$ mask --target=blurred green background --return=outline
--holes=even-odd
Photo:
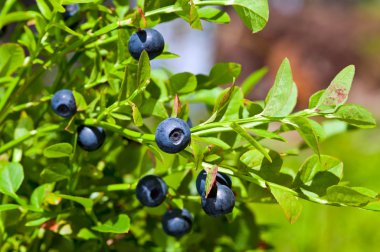
[[[346,65],[352,64],[356,66],[357,72],[350,95],[349,102],[366,106],[376,117],[379,124],[380,112],[380,75],[378,69],[380,58],[380,1],[316,0],[269,0],[271,7],[269,23],[262,32],[253,35],[244,29],[238,19],[230,12],[233,18],[231,24],[219,28],[217,34],[218,42],[217,61],[235,61],[243,65],[243,75],[247,75],[255,69],[267,65],[270,71],[251,95],[252,99],[263,99],[275,76],[276,70],[284,57],[289,57],[292,65],[293,73],[299,89],[299,108],[306,108],[310,94],[326,87],[336,73]],[[379,251],[380,243],[380,213],[356,209],[326,206],[303,201],[304,209],[296,224],[288,223],[279,205],[255,204],[250,205],[255,214],[258,225],[269,225],[269,229],[262,231],[261,238],[275,247],[274,251],[345,251]],[[323,154],[335,156],[344,162],[344,181],[350,181],[351,186],[364,186],[380,192],[380,126],[375,129],[363,130],[351,130],[346,133],[334,135],[321,144],[321,150]],[[296,170],[311,153],[310,151],[303,151],[300,156],[285,159],[285,165]]]
[[[256,204],[250,204],[254,211],[258,224],[268,224],[271,228],[262,234],[262,239],[274,245],[276,251],[378,251],[380,244],[380,233],[378,229],[380,225],[380,213],[357,209],[318,205],[303,200],[304,209],[296,224],[288,224],[281,209],[278,205]],[[350,181],[352,186],[365,186],[379,192],[380,188],[379,178],[380,174],[380,128],[368,130],[352,131],[334,136],[325,141],[321,146],[322,153],[334,156],[341,159],[344,163],[344,181]],[[286,159],[286,165],[293,167],[299,167],[310,152],[306,151],[299,156]]]

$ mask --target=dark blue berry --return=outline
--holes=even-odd
[[[192,225],[192,217],[188,210],[184,209],[169,209],[162,218],[162,223],[163,229],[165,232],[167,234],[178,238],[191,231]]]
[[[68,118],[75,114],[76,112],[76,104],[75,99],[71,90],[62,89],[62,90],[57,91],[54,95],[51,100],[51,105],[55,113],[63,117]]]
[[[180,119],[176,118],[168,118],[160,123],[157,128],[155,134],[155,140],[159,148],[163,151],[169,153],[177,153],[185,149],[189,145],[191,138],[190,128],[187,123]]]
[[[65,5],[64,7],[66,11],[62,14],[64,19],[65,20],[66,20],[73,16],[77,13],[79,12],[79,5],[77,4],[68,4],[70,5]]]
[[[144,50],[147,52],[150,59],[153,59],[158,56],[163,52],[164,46],[165,44],[163,36],[156,30],[147,28],[147,29],[139,30],[131,36],[129,42],[128,47],[129,51],[133,58],[139,60],[141,54]]]
[[[205,213],[212,216],[217,216],[226,214],[231,213],[233,209],[235,204],[235,197],[233,193],[230,188],[226,186],[221,184],[218,184],[214,186],[207,198],[205,197],[205,193],[203,193],[201,201],[202,207]]]
[[[138,199],[141,203],[142,205],[150,207],[154,207],[159,205],[165,200],[167,192],[167,186],[165,182],[159,177],[155,175],[148,175],[139,180],[139,181],[136,188],[136,195]]]
[[[105,132],[103,128],[99,127],[89,126],[85,126],[83,125],[77,128],[78,136],[77,142],[79,146],[83,149],[87,151],[94,151],[100,148],[104,142],[105,138]]]
[[[203,170],[198,174],[196,181],[196,187],[199,195],[202,195],[205,190],[205,183],[207,175],[207,171]],[[216,183],[224,185],[230,188],[231,188],[232,184],[232,183],[231,179],[229,175],[223,173],[217,172],[216,179]]]

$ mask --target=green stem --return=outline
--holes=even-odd
[[[186,200],[196,202],[200,202],[201,197],[198,195],[182,195],[178,194],[180,195],[176,195],[173,197],[174,199],[177,198],[184,200]]]
[[[154,15],[163,14],[168,14],[170,13],[182,11],[182,8],[174,5],[169,6],[164,7],[154,10],[150,11],[145,13],[145,17],[154,16]]]
[[[86,119],[84,122],[85,125],[94,126],[99,126],[117,133],[127,138],[138,142],[142,142],[146,141],[150,142],[155,141],[155,135],[151,134],[147,134],[138,132],[125,128],[121,126],[102,121],[98,121],[94,119]]]
[[[113,184],[105,186],[100,186],[87,189],[80,189],[75,191],[75,194],[78,195],[87,195],[94,192],[104,192],[121,191],[134,190],[135,186],[136,188],[136,183],[131,184],[127,184],[123,183],[125,184]]]
[[[0,17],[2,17],[6,15],[12,7],[12,5],[17,1],[15,0],[8,0],[6,1],[5,2],[5,3],[0,13]]]
[[[43,135],[44,134],[55,131],[63,127],[60,125],[52,125],[44,128],[41,128],[37,130],[33,130],[24,135],[5,144],[0,147],[0,154],[1,154],[14,147],[34,137],[35,136]]]

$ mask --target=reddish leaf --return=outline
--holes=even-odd
[[[207,170],[207,174],[205,188],[206,193],[205,195],[206,199],[211,191],[211,190],[215,183],[217,174],[218,168],[219,167],[215,166],[214,167]]]
[[[179,117],[179,114],[180,116],[182,110],[182,106],[178,96],[177,94],[174,99],[174,105],[173,110],[172,117]]]

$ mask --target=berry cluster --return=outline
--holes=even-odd
[[[205,213],[211,216],[218,216],[227,214],[232,212],[235,202],[235,198],[231,188],[230,190],[232,184],[231,179],[228,175],[218,172],[216,178],[216,182],[212,187],[211,192],[206,199],[205,189],[207,173],[203,169],[198,175],[196,181],[196,187],[198,192],[202,197],[201,201],[202,207]],[[149,207],[155,207],[164,202],[167,192],[167,185],[161,178],[155,175],[147,175],[139,180],[136,189],[136,196],[142,205]],[[187,209],[169,208],[162,218],[162,225],[163,229],[167,234],[178,238],[191,231],[192,223],[192,217]]]
[[[105,140],[105,132],[103,128],[83,125],[80,125],[77,129],[78,136],[77,141],[78,146],[87,151],[95,151],[101,147]],[[58,115],[62,117],[67,118],[72,117],[76,113],[77,109],[75,99],[73,93],[69,90],[64,89],[57,91],[54,95],[51,100],[51,106],[54,112]]]
[[[235,198],[231,188],[232,183],[231,179],[228,175],[217,172],[215,182],[206,198],[206,182],[207,172],[203,170],[198,175],[196,181],[196,187],[198,192],[201,197],[201,204],[205,213],[212,216],[218,216],[230,213],[233,209],[235,202]],[[181,119],[177,118],[168,118],[160,123],[156,128],[155,137],[156,144],[162,151],[172,154],[177,153],[183,150],[190,144],[191,138],[190,128],[192,124],[189,119],[187,123]],[[138,60],[144,50],[148,53],[149,58],[152,59],[161,54],[164,48],[164,40],[161,34],[157,31],[153,29],[144,29],[137,32],[131,36],[129,43],[129,50],[132,57]],[[154,207],[158,206],[164,202],[167,194],[168,189],[166,183],[159,177],[155,175],[147,175],[139,180],[136,189],[136,196],[142,205],[149,207]],[[175,209],[169,208],[162,218],[162,223],[163,229],[167,234],[178,238],[189,232],[192,226],[192,217],[188,210],[184,209]],[[94,151],[100,148],[105,140],[105,132],[103,128],[92,126],[80,125],[77,129],[78,136],[77,143],[81,148],[87,151]],[[70,90],[63,89],[56,92],[51,100],[51,105],[54,112],[58,115],[65,118],[69,118],[75,115],[77,108],[74,95]]]

